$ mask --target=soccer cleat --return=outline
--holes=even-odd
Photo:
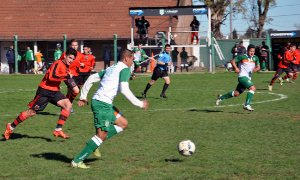
[[[283,84],[283,80],[280,76],[278,79],[280,83],[281,87]]]
[[[6,125],[6,129],[3,135],[6,140],[8,140],[13,132],[10,128],[11,127],[11,123],[9,123]]]
[[[254,111],[254,109],[249,105],[244,105],[243,108],[244,109],[248,111]]]
[[[97,148],[93,153],[94,156],[98,158],[102,157],[101,156],[101,153],[99,149]]]
[[[74,109],[72,107],[70,111],[72,113],[74,113]]]
[[[218,106],[222,100],[220,99],[222,95],[220,93],[217,97],[216,103],[214,103]]]
[[[268,90],[271,91],[272,91],[272,85],[268,85]]]
[[[142,93],[142,98],[147,98],[147,97],[146,93]]]
[[[162,98],[166,98],[165,99],[168,97],[164,94],[160,94],[161,99]]]
[[[71,163],[71,167],[76,168],[86,169],[91,168],[89,166],[85,165],[82,161],[78,163],[75,163],[73,160]]]
[[[54,136],[57,137],[63,137],[61,138],[66,139],[70,138],[70,136],[64,133],[62,130],[58,131],[55,130],[53,133]]]

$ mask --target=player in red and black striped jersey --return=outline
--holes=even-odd
[[[77,53],[76,59],[74,61],[70,66],[69,68],[70,72],[70,74],[72,74],[74,80],[77,85],[81,84],[80,83],[80,78],[79,74],[80,62],[83,57],[83,54],[77,50],[78,48],[78,41],[74,39],[71,40],[70,48],[72,48],[77,51]],[[69,87],[66,96],[71,102],[72,103],[73,101],[79,93],[79,92],[72,91]],[[73,111],[73,110],[74,109],[70,110]],[[64,52],[63,55],[65,54]]]
[[[289,78],[292,77],[290,65],[295,59],[294,52],[296,48],[296,46],[295,44],[291,44],[289,47],[289,50],[286,50],[283,57],[282,58],[280,54],[279,53],[278,57],[280,60],[278,64],[278,68],[271,81],[270,82],[269,87],[268,85],[269,91],[272,91],[272,87],[274,83],[278,78],[280,82],[280,86],[281,84],[282,86],[283,80],[280,76],[285,72],[286,74],[285,78]]]
[[[91,71],[94,69],[95,63],[95,55],[94,57],[91,53],[90,55],[90,47],[86,46],[84,46],[83,49],[83,57],[80,61],[79,75],[80,77],[79,87],[81,87],[83,85],[90,75]]]
[[[69,48],[61,60],[56,61],[50,66],[40,84],[39,85],[34,98],[28,105],[29,109],[22,112],[19,115],[12,123],[8,123],[5,130],[4,135],[4,139],[8,140],[13,132],[17,125],[21,123],[30,117],[34,116],[38,112],[44,110],[48,103],[61,107],[61,112],[55,129],[53,133],[54,136],[63,138],[65,139],[70,137],[62,131],[62,127],[69,116],[72,105],[68,98],[60,92],[60,85],[63,80],[67,86],[75,92],[79,94],[79,89],[69,71],[69,67],[72,63],[76,57],[77,53],[73,48]]]

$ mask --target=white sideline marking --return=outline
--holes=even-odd
[[[258,93],[266,93],[272,95],[278,96],[278,98],[267,100],[262,101],[258,101],[251,104],[259,104],[271,102],[283,100],[288,98],[289,97],[283,94],[281,94],[270,92],[255,92]],[[200,108],[198,107],[191,107],[189,108],[170,108],[152,109],[151,109],[146,110],[151,112],[155,111],[182,111],[196,109]],[[244,104],[228,104],[230,105],[217,106],[213,106],[203,107],[206,108],[220,108],[229,107],[240,106]],[[93,112],[89,111],[84,111],[86,112],[80,111],[75,111],[74,115],[75,114],[90,114]],[[8,91],[11,92],[28,91],[32,91],[34,90],[26,89],[19,89],[15,91]],[[12,115],[14,114],[2,114],[1,116],[7,117],[12,116],[16,116],[19,114]],[[137,109],[131,110],[129,110],[123,109],[123,111],[141,111]],[[0,93],[4,93],[5,92],[1,92],[0,90]],[[59,115],[59,113],[56,114]]]
[[[21,92],[21,91],[24,92],[29,92],[37,90],[35,89],[0,89],[0,93],[6,93]]]

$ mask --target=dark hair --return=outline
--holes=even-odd
[[[292,43],[291,42],[290,47],[291,47],[295,46],[296,48],[296,44]]]
[[[253,48],[255,49],[256,48],[255,45],[251,44],[249,44],[248,48],[247,46],[247,51],[248,51]]]
[[[122,60],[126,58],[124,57],[133,57],[133,51],[129,50],[130,49],[126,49],[122,52],[121,59]]]
[[[76,50],[72,48],[68,48],[66,52],[66,56],[70,55],[74,55],[75,59],[77,55],[77,51]]]
[[[171,47],[171,45],[170,44],[166,44],[164,48],[165,50],[167,47]]]

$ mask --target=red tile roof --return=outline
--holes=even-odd
[[[118,34],[118,38],[130,38],[131,18],[129,15],[129,7],[151,7],[176,6],[177,0],[99,0],[1,0],[0,7],[0,40],[13,40],[13,35],[17,34],[20,40],[57,40],[61,39],[65,33],[70,40],[72,38],[89,40],[104,39],[112,39],[113,34]],[[169,24],[168,17],[146,17],[151,25],[149,33],[153,35],[158,31],[162,30],[166,31]]]

